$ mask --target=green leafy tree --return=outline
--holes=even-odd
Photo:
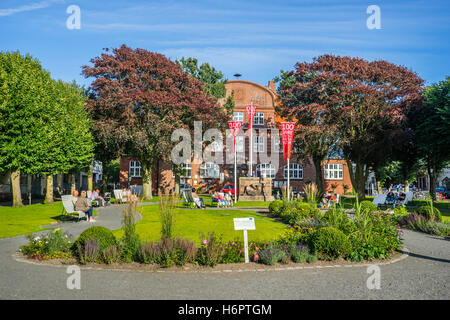
[[[93,157],[90,151],[92,140],[88,119],[84,108],[84,99],[74,93],[73,85],[53,81],[47,71],[43,70],[39,62],[29,55],[23,56],[18,52],[9,53],[0,53],[0,172],[11,172],[11,179],[13,198],[13,206],[22,206],[22,202],[20,190],[20,174],[48,175],[51,179],[53,174],[65,172],[86,165],[85,159]],[[52,204],[53,198],[51,191],[47,196],[47,202]],[[52,182],[46,189],[53,191]]]
[[[39,155],[43,163],[42,173],[47,175],[47,186],[46,203],[53,203],[53,175],[60,173],[78,172],[89,168],[93,158],[94,145],[91,130],[91,122],[85,109],[86,99],[83,88],[79,87],[75,82],[71,83],[66,83],[60,80],[53,83],[53,108],[54,112],[45,129],[49,142]]]
[[[218,71],[213,67],[210,66],[209,63],[204,63],[199,66],[198,63],[198,59],[190,57],[186,59],[183,57],[175,63],[179,64],[183,71],[200,81],[204,84],[204,89],[206,93],[213,96],[218,99],[225,97],[226,93],[226,89],[224,85],[227,81],[222,72]]]
[[[436,199],[436,182],[440,172],[450,163],[450,136],[448,132],[450,125],[450,77],[446,77],[446,79],[438,83],[433,84],[425,89],[423,95],[423,104],[415,109],[413,114],[411,115],[418,149],[425,163],[430,180],[430,193],[433,200]]]

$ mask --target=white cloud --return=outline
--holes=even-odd
[[[7,16],[22,12],[31,11],[39,9],[46,8],[52,5],[53,3],[58,2],[63,2],[60,0],[55,0],[51,1],[42,1],[40,2],[27,5],[23,5],[19,7],[15,8],[4,9],[0,9],[0,16]]]

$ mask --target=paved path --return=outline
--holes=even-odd
[[[16,261],[12,256],[19,246],[27,242],[23,236],[5,239],[0,239],[0,299],[450,299],[450,241],[421,233],[405,230],[405,244],[411,251],[410,256],[398,262],[381,266],[381,290],[367,290],[366,281],[369,276],[366,267],[350,267],[254,272],[208,273],[163,273],[125,272],[106,270],[81,269],[81,290],[69,290],[66,286],[68,275],[65,267],[45,266]],[[96,223],[114,229],[120,227],[120,211],[118,207],[100,208]],[[62,229],[76,236],[93,223],[82,222],[78,224],[72,223],[62,223]]]

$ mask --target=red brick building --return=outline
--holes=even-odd
[[[274,82],[270,80],[268,86],[263,86],[253,82],[242,80],[230,80],[225,85],[228,97],[234,92],[235,106],[233,120],[243,122],[242,130],[238,137],[236,146],[238,163],[237,170],[238,176],[247,176],[249,171],[250,138],[247,134],[248,124],[245,106],[249,104],[254,104],[258,105],[253,122],[254,133],[253,138],[253,172],[257,176],[271,177],[274,189],[287,183],[287,165],[283,160],[283,156],[280,136],[275,132],[276,126],[281,120],[275,113],[276,95]],[[196,188],[219,187],[228,182],[234,182],[234,160],[230,162],[226,154],[233,156],[233,152],[225,142],[214,145],[215,151],[224,150],[222,163],[206,163],[198,164],[190,163],[184,164],[184,174],[181,178],[181,183],[187,183]],[[325,190],[332,191],[332,186],[336,186],[335,192],[344,194],[344,184],[349,187],[348,191],[352,190],[347,163],[342,159],[330,159],[325,161],[322,166]],[[301,191],[305,183],[315,180],[315,169],[313,164],[297,160],[293,154],[290,163],[290,183],[294,191]],[[121,187],[126,187],[130,185],[142,186],[141,169],[138,159],[123,157],[121,161],[121,173],[120,177]],[[155,192],[160,187],[167,189],[174,188],[174,177],[169,164],[159,161],[155,165],[153,177],[153,187]],[[226,98],[218,102],[224,103]],[[131,182],[127,180],[131,175]]]

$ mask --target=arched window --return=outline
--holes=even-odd
[[[290,163],[289,168],[290,166],[290,174],[289,178],[292,179],[303,179],[303,169],[301,165],[296,163]],[[285,166],[284,169],[284,178],[287,179],[288,173],[287,166]]]
[[[211,162],[204,162],[200,167],[200,178],[219,178],[220,176],[220,169],[219,165]]]
[[[259,177],[275,178],[275,168],[272,164],[268,163],[261,163],[263,164],[258,164],[256,167],[256,175]]]

